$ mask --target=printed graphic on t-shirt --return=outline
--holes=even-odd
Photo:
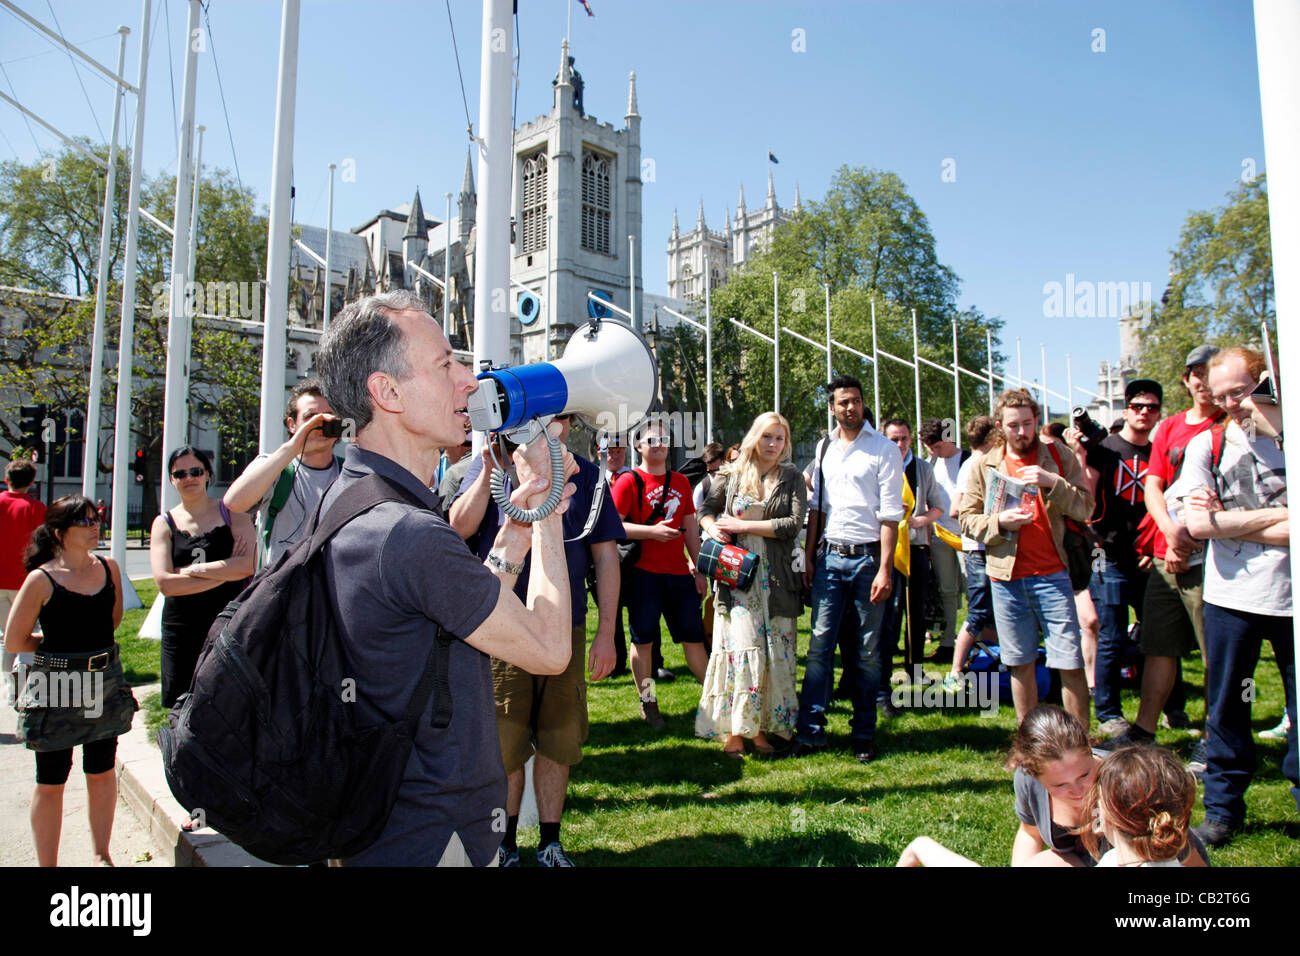
[[[1147,472],[1147,461],[1135,456],[1131,458],[1119,460],[1115,473],[1115,495],[1133,505],[1143,504],[1144,500],[1144,482]]]

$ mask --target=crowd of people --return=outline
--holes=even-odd
[[[1263,640],[1271,641],[1286,692],[1284,775],[1297,780],[1288,521],[1279,406],[1269,400],[1263,356],[1246,348],[1193,350],[1183,380],[1193,407],[1163,420],[1161,385],[1144,379],[1128,384],[1122,425],[1111,434],[1085,420],[1051,429],[1030,392],[1011,388],[959,430],[937,419],[918,426],[896,418],[874,427],[857,380],[844,374],[826,384],[834,425],[801,471],[789,422],[777,412],[760,413],[736,446],[711,445],[681,472],[669,467],[673,434],[659,418],[600,446],[596,461],[565,451],[566,489],[557,511],[528,525],[498,509],[488,484],[497,459],[507,464],[506,492],[519,507],[536,507],[550,491],[547,441],[469,452],[467,399],[478,383],[415,297],[398,291],[347,305],[322,340],[318,378],[296,386],[285,413],[287,441],[254,461],[220,500],[209,493],[212,463],[192,446],[170,450],[166,471],[182,502],[153,523],[150,563],[164,603],[162,665],[164,705],[185,694],[210,625],[258,567],[281,562],[348,486],[375,475],[403,492],[343,526],[323,552],[340,634],[356,672],[356,690],[379,714],[401,713],[431,641],[447,640],[455,708],[445,729],[421,723],[393,812],[375,845],[340,864],[519,865],[518,824],[529,758],[540,821],[539,865],[571,866],[560,831],[567,787],[588,736],[587,683],[630,670],[640,719],[662,728],[656,685],[675,678],[659,651],[663,624],[701,687],[694,731],[733,758],[798,759],[827,750],[832,699],[851,701],[849,752],[861,764],[877,759],[879,722],[898,713],[889,691],[898,653],[910,682],[940,681],[947,692],[998,673],[978,669],[992,654],[1008,672],[1019,731],[1015,744],[1016,864],[1199,861],[1241,827],[1255,759],[1248,694]],[[111,628],[122,614],[118,568],[95,558],[95,503],[69,495],[42,516],[23,492],[31,477],[11,463],[9,499],[0,499],[6,539],[37,537],[21,567],[5,565],[5,654],[35,655],[38,670],[116,657]],[[77,744],[88,776],[110,780],[118,724],[69,717],[77,732],[27,744],[39,753],[33,816],[42,863],[54,861],[59,833],[48,821]],[[1206,723],[1191,768],[1204,778],[1205,823],[1188,837],[1188,789],[1154,741],[1160,726],[1190,730],[1180,661],[1196,649],[1205,659]],[[797,619],[811,606],[811,634],[801,686],[797,681]],[[1135,721],[1122,716],[1123,673],[1142,672]],[[921,840],[905,853],[905,862],[952,861],[941,846]],[[79,600],[98,624],[67,634],[68,606]],[[1052,671],[1064,708],[1040,705]],[[1149,777],[1159,806],[1128,800]],[[588,592],[597,606],[595,639],[586,647]],[[566,443],[572,418],[559,415],[548,434]],[[338,457],[339,423],[348,421],[356,438]],[[1147,813],[1161,824],[1154,844],[1140,832]],[[1094,751],[1087,734],[1094,716],[1104,740]],[[1082,826],[1096,805],[1108,826]]]

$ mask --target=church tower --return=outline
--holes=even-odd
[[[641,229],[642,217],[641,147],[635,73],[630,75],[623,129],[597,120],[590,108],[600,101],[591,95],[594,84],[583,84],[584,112],[579,113],[574,92],[582,81],[570,60],[568,42],[563,41],[550,112],[520,125],[515,134],[514,191],[515,240],[512,250],[512,310],[524,288],[541,299],[541,315],[526,325],[512,318],[512,362],[528,363],[559,355],[569,336],[588,319],[588,294],[593,292],[627,311],[636,297],[636,313],[641,320],[640,296],[643,286]],[[545,342],[545,317],[549,310],[552,328],[551,341]],[[630,259],[628,237],[635,238]],[[629,284],[634,267],[635,288]]]

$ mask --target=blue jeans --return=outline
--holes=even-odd
[[[851,601],[856,608],[859,625],[852,692],[853,712],[851,735],[855,743],[870,743],[874,736],[876,721],[876,698],[881,679],[879,648],[880,627],[886,603],[873,604],[870,599],[872,583],[879,568],[878,545],[875,552],[850,558],[831,551],[819,557],[814,577],[812,634],[808,651],[797,725],[797,739],[800,744],[820,747],[826,744],[826,722],[834,675],[832,659],[845,606]]]
[[[1120,686],[1123,651],[1128,635],[1129,607],[1134,608],[1140,618],[1142,611],[1148,572],[1141,572],[1134,568],[1127,572],[1118,565],[1103,557],[1098,559],[1089,588],[1099,619],[1099,632],[1094,672],[1095,687],[1094,696],[1096,717],[1099,723],[1122,717]]]
[[[1204,606],[1207,661],[1207,721],[1208,751],[1207,768],[1203,776],[1205,816],[1235,828],[1245,822],[1245,793],[1256,767],[1254,738],[1251,725],[1251,702],[1254,698],[1253,679],[1263,640],[1270,640],[1284,684],[1285,706],[1290,722],[1281,772],[1292,782],[1292,793],[1300,802],[1300,782],[1298,778],[1295,664],[1292,618],[1263,615],[1220,607],[1207,602]]]

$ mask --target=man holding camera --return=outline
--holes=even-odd
[[[1152,433],[1149,465],[1145,481],[1145,506],[1150,519],[1140,540],[1153,557],[1144,597],[1140,646],[1144,656],[1140,704],[1136,718],[1123,740],[1135,743],[1151,742],[1155,737],[1160,713],[1181,691],[1179,687],[1179,659],[1199,646],[1205,660],[1204,616],[1202,594],[1205,553],[1201,544],[1188,533],[1180,501],[1174,494],[1190,442],[1221,419],[1223,413],[1213,402],[1208,381],[1208,362],[1219,348],[1202,344],[1188,353],[1182,381],[1192,401],[1191,409],[1164,419]],[[1204,771],[1206,741],[1202,736],[1188,768]],[[1177,713],[1168,718],[1174,727]]]
[[[504,660],[535,674],[561,674],[569,663],[571,614],[562,530],[563,499],[553,514],[529,526],[506,520],[483,564],[443,519],[431,486],[442,448],[461,442],[469,397],[478,384],[474,374],[454,358],[450,344],[417,296],[403,291],[364,298],[345,306],[324,337],[317,361],[325,397],[340,416],[356,424],[356,443],[349,446],[343,471],[322,502],[324,510],[354,483],[377,474],[406,500],[382,502],[344,526],[323,550],[324,568],[342,640],[354,665],[356,701],[363,714],[401,715],[420,682],[432,641],[448,641],[444,686],[451,688],[450,725],[434,729],[427,710],[420,716],[404,778],[388,822],[376,843],[344,863],[348,865],[495,865],[505,821],[506,785],[497,733],[490,658]],[[527,509],[541,504],[548,494],[550,470],[547,442],[539,438],[514,456],[520,486],[511,501]],[[512,591],[526,556],[533,560],[526,605]],[[566,454],[566,474],[577,470],[571,455]]]
[[[1205,819],[1196,831],[1208,846],[1221,846],[1245,823],[1245,794],[1255,769],[1255,747],[1251,725],[1253,677],[1264,639],[1271,642],[1283,682],[1286,710],[1291,722],[1282,769],[1300,803],[1300,778],[1297,766],[1296,696],[1289,525],[1281,414],[1262,354],[1249,348],[1233,347],[1219,351],[1209,361],[1209,383],[1214,402],[1226,411],[1226,420],[1198,436],[1189,444],[1180,481],[1189,533],[1209,541],[1203,587],[1208,688],[1207,709],[1208,762],[1203,776]]]
[[[1086,726],[1090,720],[1089,694],[1084,668],[1079,627],[1064,546],[1065,518],[1090,519],[1095,503],[1077,459],[1068,451],[1061,452],[1038,439],[1039,406],[1027,389],[1011,389],[1000,395],[995,412],[1005,443],[991,449],[973,472],[958,514],[964,534],[986,544],[986,566],[992,589],[994,613],[1003,663],[1010,668],[1012,691],[1018,722],[1038,704],[1036,669],[1040,628],[1046,638],[1047,666],[1059,671],[1064,706]],[[998,471],[1027,485],[1024,505],[1015,509],[985,514],[985,493],[990,473]]]
[[[1099,617],[1099,636],[1094,669],[1094,701],[1096,716],[1102,732],[1117,738],[1130,728],[1122,713],[1120,686],[1124,647],[1127,640],[1130,607],[1140,619],[1151,558],[1137,554],[1138,525],[1146,514],[1144,487],[1151,450],[1149,435],[1159,420],[1164,395],[1160,384],[1152,380],[1135,380],[1126,385],[1124,423],[1120,431],[1095,440],[1092,436],[1082,436],[1089,466],[1098,472],[1096,509],[1091,526],[1101,539],[1103,553],[1094,556],[1092,578],[1089,589]]]
[[[290,438],[271,454],[259,454],[223,495],[224,504],[231,512],[247,512],[257,508],[256,521],[260,546],[260,566],[268,566],[307,534],[316,508],[327,489],[339,475],[342,460],[334,455],[334,447],[341,434],[342,424],[334,415],[317,379],[307,379],[298,383],[291,392],[284,419]]]

